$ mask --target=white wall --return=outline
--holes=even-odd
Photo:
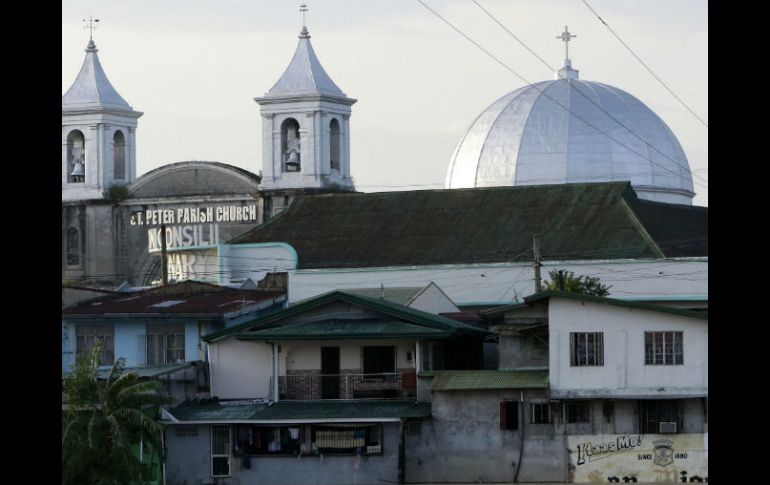
[[[307,342],[281,342],[281,352],[279,356],[279,375],[285,375],[287,370],[321,370],[321,347],[340,347],[340,370],[361,370],[363,365],[361,347],[366,346],[396,346],[396,367],[400,369],[409,368],[414,368],[416,360],[415,351],[415,341],[381,339],[374,339],[370,340],[330,340]],[[411,362],[406,361],[408,351],[412,354]]]
[[[243,399],[266,398],[270,395],[270,381],[272,374],[272,346],[263,342],[249,341],[240,341],[233,338],[227,338],[209,344],[211,368],[211,394],[222,399]]]
[[[664,313],[597,303],[551,298],[549,304],[549,379],[553,397],[650,396],[670,397],[707,395],[708,390],[708,350],[707,343],[708,321]],[[683,331],[684,365],[644,365],[644,331]],[[604,366],[570,366],[570,332],[604,332]]]
[[[460,310],[449,298],[448,296],[433,283],[432,283],[409,304],[410,307],[416,309],[435,314],[459,312]]]
[[[297,269],[298,261],[296,252],[290,245],[281,243],[220,245],[219,269],[207,268],[195,277],[216,282],[216,274],[232,279],[252,278],[255,282],[261,280],[267,271],[289,271],[289,288],[288,299],[290,304],[337,289],[405,286],[421,287],[433,282],[457,305],[477,303],[507,303],[535,292],[533,268],[530,262],[373,268]],[[604,285],[611,285],[610,296],[617,298],[636,298],[660,295],[675,296],[706,296],[708,292],[708,258],[681,258],[657,260],[627,260],[543,262],[541,273],[544,280],[548,278],[548,271],[554,269],[574,271],[576,275],[598,276]]]

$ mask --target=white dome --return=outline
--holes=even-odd
[[[445,183],[446,188],[532,185],[630,180],[640,198],[672,203],[691,204],[694,195],[692,177],[685,154],[673,133],[657,115],[639,100],[623,90],[602,83],[563,78],[533,84],[514,91],[496,101],[479,115],[460,141],[451,159]]]

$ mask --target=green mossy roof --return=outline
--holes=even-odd
[[[508,389],[544,389],[548,387],[548,370],[503,371],[499,370],[471,370],[469,371],[434,371],[434,377],[431,387],[432,391],[481,390]]]

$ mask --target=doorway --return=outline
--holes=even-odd
[[[340,347],[321,347],[321,399],[340,399]]]

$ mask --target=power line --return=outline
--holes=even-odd
[[[655,73],[620,37],[609,25],[591,6],[586,0],[582,0],[586,6],[613,35],[645,68],[654,78],[696,118],[708,129],[708,124],[692,109],[671,89]]]
[[[692,173],[689,169],[684,167],[656,147],[637,135],[631,130],[605,110],[590,98],[575,87],[575,91],[595,106],[612,120],[650,148],[658,152],[665,158],[672,162],[680,169],[680,173],[675,172],[664,166],[650,159],[623,143],[614,138],[591,123],[581,116],[575,113],[547,93],[536,84],[532,83],[509,66],[430,7],[421,0],[417,0],[420,4],[465,38],[511,73],[536,90],[541,94],[597,132],[637,155],[643,159],[647,159],[650,163],[676,176],[680,176],[682,171],[697,177],[697,174]],[[700,184],[693,180],[694,183],[708,189],[707,185]]]

